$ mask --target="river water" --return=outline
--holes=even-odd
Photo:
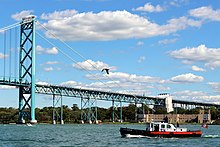
[[[101,146],[114,146],[121,147],[138,146],[136,147],[145,146],[152,146],[150,147],[159,146],[171,146],[186,147],[190,146],[207,147],[220,147],[220,126],[214,125],[210,125],[208,129],[201,128],[201,125],[183,125],[179,127],[186,127],[191,130],[195,130],[202,129],[203,133],[202,138],[179,138],[181,139],[173,138],[169,139],[159,138],[121,138],[119,131],[120,127],[125,127],[141,129],[145,129],[145,125],[133,124],[102,124],[98,125],[92,124],[76,124],[54,125],[46,125],[38,124],[33,126],[19,125],[0,125],[0,146],[17,146],[15,147],[24,146],[53,146],[51,147],[60,146],[81,146],[85,147],[90,146],[94,147]]]

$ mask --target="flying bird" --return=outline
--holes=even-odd
[[[107,74],[109,74],[109,69],[107,68],[102,69],[102,72],[105,71],[106,71]]]

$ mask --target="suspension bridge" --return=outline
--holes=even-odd
[[[3,61],[0,63],[3,64],[3,75],[0,79],[0,85],[6,85],[13,86],[19,89],[19,102],[18,123],[25,123],[25,121],[29,121],[31,123],[37,123],[35,116],[35,94],[41,94],[52,95],[54,112],[53,113],[53,123],[55,120],[55,108],[58,104],[61,109],[61,114],[59,114],[61,122],[63,123],[62,97],[72,97],[81,99],[81,120],[90,122],[97,121],[97,100],[112,101],[112,118],[113,122],[116,118],[115,113],[115,108],[120,108],[120,116],[119,120],[122,120],[122,114],[123,116],[122,107],[122,103],[127,103],[142,104],[142,106],[147,105],[160,105],[166,107],[168,111],[168,109],[172,109],[175,105],[179,104],[183,107],[195,106],[209,107],[213,106],[220,109],[220,105],[208,103],[196,102],[185,101],[179,100],[173,100],[170,96],[162,97],[152,97],[129,94],[118,93],[114,92],[77,88],[60,86],[50,85],[44,85],[36,84],[36,77],[35,73],[36,65],[35,61],[36,49],[36,33],[52,45],[55,45],[47,39],[41,35],[36,30],[36,21],[34,16],[23,18],[21,22],[0,29],[0,32],[2,36],[3,43],[1,43],[1,48],[3,45],[3,54],[0,50],[0,60],[2,57]],[[62,41],[67,47],[71,47],[66,44],[66,43]],[[53,33],[54,38],[58,39]],[[69,58],[68,54],[62,53],[65,54]],[[16,35],[19,34],[19,37]],[[44,27],[43,25],[40,27]],[[136,118],[137,120],[137,113]]]

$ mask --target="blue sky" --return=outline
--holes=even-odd
[[[150,96],[155,96],[160,93],[169,93],[176,99],[195,101],[220,103],[220,81],[218,77],[220,65],[220,42],[218,36],[220,32],[220,2],[217,0],[205,0],[201,1],[185,0],[143,0],[139,1],[135,0],[74,0],[26,1],[2,0],[0,7],[1,18],[0,28],[19,22],[21,18],[30,15],[34,15],[38,18],[36,43],[37,55],[36,79],[38,84],[49,84],[102,90]],[[18,91],[12,87],[0,86],[0,107],[18,107]],[[41,95],[37,95],[36,100],[36,107],[51,106],[52,101],[50,96]],[[4,57],[7,63],[10,58],[9,54],[4,53],[4,47],[0,47],[0,66],[3,70]],[[74,103],[79,103],[79,100],[71,98],[65,98],[64,104],[71,106]],[[110,75],[100,71],[104,68],[110,68]],[[66,42],[71,48],[66,47],[58,38]],[[47,38],[53,45],[50,44],[39,36]],[[3,45],[3,33],[1,33],[0,41]],[[4,76],[4,71],[0,69],[0,76]],[[11,71],[11,76],[16,74],[16,72]],[[106,105],[104,101],[98,105]],[[50,34],[55,34],[56,38]]]

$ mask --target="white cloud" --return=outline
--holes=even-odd
[[[66,9],[68,10],[60,11],[56,11],[52,13],[48,13],[48,14],[43,13],[40,18],[45,20],[49,20],[53,19],[56,20],[65,19],[72,15],[74,15],[78,13],[76,10],[72,10]]]
[[[204,69],[194,65],[193,67],[192,65],[192,70],[195,71],[199,71],[204,72],[206,70]]]
[[[15,89],[17,87],[13,86],[3,85],[0,85],[0,89],[2,90]]]
[[[105,68],[109,68],[111,70],[115,70],[116,68],[117,67],[110,66],[107,64],[103,62],[99,61],[93,61],[89,59],[88,60],[81,62],[79,62],[75,64],[73,64],[73,67],[78,69],[81,70],[87,70],[91,71],[98,70],[100,71]]]
[[[44,71],[49,72],[54,70],[53,67],[46,67],[45,66]]]
[[[11,17],[16,20],[19,21],[23,20],[21,19],[30,15],[35,11],[32,10],[24,10],[22,11],[12,15]]]
[[[8,56],[9,55],[5,55],[2,53],[0,53],[0,59],[7,58]]]
[[[191,16],[203,19],[206,19],[214,21],[220,21],[220,9],[216,10],[212,10],[214,9],[210,6],[206,7],[202,7],[195,9],[189,11],[189,13]]]
[[[123,92],[141,95],[151,93],[150,89],[155,89],[159,91],[162,90],[169,90],[170,88],[160,84],[162,83],[160,78],[156,77],[144,76],[139,76],[134,74],[130,74],[118,72],[112,72],[108,75],[106,74],[102,74],[101,72],[96,74],[91,75],[91,74],[86,75],[86,77],[90,80],[95,80],[95,82],[89,83],[88,84],[78,83],[75,81],[69,81],[61,83],[62,86],[73,87],[88,89],[91,89],[105,91],[119,92]]]
[[[149,89],[161,89],[166,90],[170,88],[168,87],[162,86],[157,84],[156,86],[149,85],[142,83],[136,83],[125,81],[108,81],[104,82],[100,81],[92,83],[87,84],[79,83],[75,81],[67,81],[60,84],[62,86],[79,88],[84,89],[89,89],[96,90],[107,91],[123,93],[140,95],[144,95],[142,94],[148,95],[151,93]]]
[[[137,44],[137,46],[143,46],[144,44],[144,42],[140,41],[138,41]]]
[[[182,91],[174,92],[173,95],[180,96],[194,97],[195,96],[202,96],[207,95],[207,93],[200,91],[193,91],[189,90],[186,90]]]
[[[48,49],[47,48],[46,53],[49,54],[55,54],[53,55],[58,54],[58,51],[56,47],[52,47],[54,48]]]
[[[184,5],[188,3],[188,0],[173,0],[169,2],[169,5],[176,7],[181,7],[179,6]]]
[[[168,44],[175,43],[177,40],[177,38],[173,38],[175,39],[166,39],[158,41],[158,44]]]
[[[219,93],[220,93],[220,82],[209,82],[208,85],[209,85],[213,88],[214,92]]]
[[[191,101],[198,102],[213,103],[220,104],[219,102],[220,100],[220,95],[209,95],[205,92],[201,91],[193,91],[189,90],[185,90],[183,91],[179,91],[175,92],[172,94],[174,97],[174,99],[182,100]]]
[[[112,80],[124,82],[141,83],[161,83],[161,79],[158,77],[144,76],[140,76],[135,74],[131,74],[120,72],[113,72],[108,75],[104,74],[97,74],[89,75],[91,74],[86,75],[87,78],[91,80],[96,80],[100,79],[105,80],[103,79],[107,80],[111,79]]]
[[[211,68],[209,69],[213,70],[217,68],[220,67],[220,60],[217,61],[216,59],[216,61],[212,60],[207,63],[205,63],[205,66]]]
[[[141,62],[145,61],[146,57],[145,56],[141,56],[140,58],[139,56],[138,63],[143,63]]]
[[[56,61],[50,61],[46,62],[47,65],[51,65],[58,64],[60,62]]]
[[[131,9],[134,11],[136,10],[137,11],[143,11],[152,13],[153,12],[158,12],[165,11],[165,8],[161,7],[160,5],[156,5],[156,6],[151,5],[151,3],[147,3],[143,6],[139,7],[135,9]]]
[[[97,82],[92,83],[88,84],[79,83],[75,81],[67,81],[60,84],[62,86],[78,88],[87,89],[116,92],[139,95],[147,95],[147,96],[151,95],[150,89],[156,89],[164,91],[169,90],[171,89],[168,87],[162,86],[157,84],[156,86],[148,85],[147,85],[143,83],[138,83],[117,81]],[[172,93],[172,96],[174,96],[174,99],[191,101],[215,103],[219,103],[220,99],[220,96],[216,95],[209,95],[205,92],[201,91],[197,91],[186,90],[182,91],[179,91]],[[220,88],[220,83],[219,85],[219,90]]]
[[[68,82],[64,82],[60,84],[60,86],[71,87],[75,87],[79,86],[79,82],[78,84],[76,81],[66,81]],[[80,85],[81,85],[81,84],[80,83]]]
[[[56,47],[48,48],[44,48],[39,45],[38,44],[36,48],[37,54],[49,54],[54,55],[58,54],[58,49]]]
[[[49,83],[41,81],[37,81],[39,82],[36,82],[36,84],[41,85],[51,85]]]
[[[183,16],[179,18],[174,18],[167,21],[169,22],[165,25],[161,26],[160,27],[161,34],[168,34],[176,32],[179,30],[182,30],[188,27],[200,27],[202,25],[202,21],[200,20],[196,20],[190,19],[184,16]]]
[[[183,60],[194,62],[205,62],[205,66],[211,68],[209,69],[214,69],[218,67],[220,67],[220,55],[219,57],[220,52],[220,48],[208,48],[204,45],[201,45],[197,47],[187,48],[183,48],[178,50],[172,51],[169,52],[169,55],[174,58],[178,59]]]
[[[193,61],[185,60],[183,60],[182,63],[185,64],[189,64],[187,65],[193,64]]]
[[[74,10],[69,15],[67,12],[72,10],[63,10],[65,11],[56,11],[52,13],[47,14],[43,14],[41,17],[48,21],[43,24],[53,34],[66,41],[85,40],[93,41],[100,40],[115,40],[119,39],[140,38],[146,38],[161,35],[167,35],[171,33],[174,33],[187,27],[198,27],[201,25],[201,21],[197,21],[186,17],[182,17],[168,20],[167,24],[163,25],[159,25],[155,23],[150,21],[146,18],[140,16],[126,11],[104,11],[97,13],[90,12],[78,13]],[[55,38],[47,30],[46,35],[50,38]],[[66,16],[62,19],[59,19],[63,17],[61,16]]]
[[[201,82],[205,79],[201,76],[198,76],[191,73],[186,73],[188,74],[182,74],[171,78],[170,81],[180,83],[192,83]]]

